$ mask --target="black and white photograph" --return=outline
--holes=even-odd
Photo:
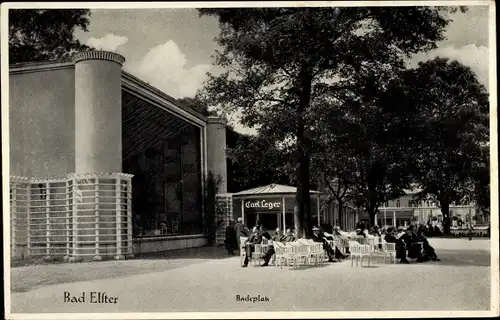
[[[163,2],[72,2],[6,3],[1,4],[2,90],[2,169],[5,303],[6,319],[295,318],[400,317],[499,316],[499,247],[497,105],[495,1],[469,1]]]

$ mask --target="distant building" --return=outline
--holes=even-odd
[[[416,223],[426,223],[430,220],[437,219],[437,224],[441,224],[443,220],[441,210],[436,202],[432,200],[415,200],[415,196],[420,190],[415,189],[411,190],[407,190],[406,194],[397,199],[388,201],[378,208],[380,212],[376,217],[377,225],[382,226],[405,226]],[[477,208],[473,202],[465,205],[450,205],[450,216],[458,218],[451,223],[455,223],[460,219],[465,222],[472,218],[474,224],[475,222]],[[368,224],[369,218],[367,212],[361,212],[358,219]]]

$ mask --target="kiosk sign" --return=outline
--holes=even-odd
[[[253,199],[249,200],[245,200],[244,203],[244,209],[263,210],[276,210],[281,209],[282,205],[282,202],[278,199]]]

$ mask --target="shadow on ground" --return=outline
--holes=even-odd
[[[182,249],[159,252],[139,254],[135,255],[135,259],[148,259],[146,260],[155,259],[207,259],[211,260],[216,259],[223,259],[235,257],[239,256],[239,251],[237,251],[232,255],[228,254],[224,247],[216,246],[212,247],[203,247],[186,249]]]
[[[440,265],[461,267],[474,266],[488,267],[491,265],[490,254],[489,252],[474,250],[463,250],[459,251],[455,250],[444,250],[444,249],[436,252],[438,256],[441,261],[430,261],[422,263],[414,262],[411,263],[420,264],[423,266],[430,265]]]

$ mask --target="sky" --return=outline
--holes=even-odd
[[[75,36],[83,42],[99,49],[118,52],[126,58],[124,70],[129,72],[175,98],[193,97],[197,90],[201,88],[208,72],[217,73],[218,69],[212,65],[212,55],[218,47],[213,40],[219,33],[218,21],[212,17],[200,17],[195,9],[108,9],[91,11],[91,21],[88,32],[77,31]],[[448,26],[445,34],[446,40],[439,42],[437,49],[416,55],[408,62],[409,66],[415,66],[418,61],[423,61],[439,56],[456,60],[470,67],[476,74],[480,82],[488,87],[489,52],[488,45],[488,6],[470,6],[466,13],[457,13],[452,16],[453,21]],[[243,133],[255,132],[237,123],[233,123],[236,130]]]

